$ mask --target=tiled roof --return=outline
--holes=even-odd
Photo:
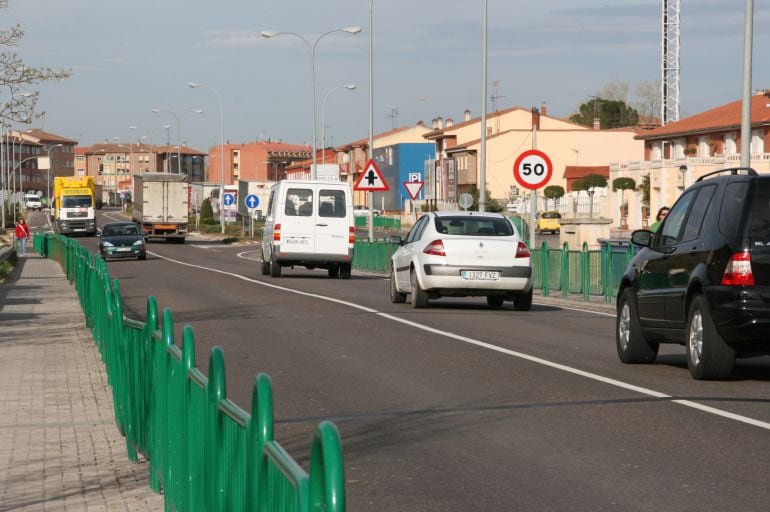
[[[77,141],[73,140],[54,134],[46,132],[40,129],[29,129],[24,131],[20,132],[31,137],[37,139],[42,142],[51,142],[75,145],[77,144]]]
[[[565,166],[564,177],[565,179],[582,178],[590,174],[597,174],[607,178],[609,177],[609,166]]]
[[[690,134],[738,129],[741,124],[741,117],[742,101],[738,100],[695,115],[637,135],[636,139],[645,140],[667,138],[674,136],[682,136]],[[758,93],[751,97],[751,122],[753,126],[770,124],[770,92],[765,91],[764,93]]]

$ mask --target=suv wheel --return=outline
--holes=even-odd
[[[337,264],[331,264],[328,268],[328,274],[329,278],[337,278],[339,275],[340,270],[340,266]]]
[[[348,263],[342,263],[339,267],[339,277],[342,279],[350,279],[351,277],[352,268],[352,264]]]
[[[399,291],[397,287],[395,269],[391,268],[391,272],[389,282],[389,291],[390,299],[392,303],[404,303],[406,299],[406,294]]]
[[[701,294],[692,299],[688,317],[687,340],[687,362],[691,375],[698,380],[720,380],[726,378],[731,374],[734,367],[736,355],[734,349],[725,343],[717,331],[711,317],[705,300]]]
[[[411,275],[412,292],[411,293],[411,303],[414,308],[423,308],[427,307],[429,301],[429,297],[427,293],[423,290],[421,288],[419,284],[418,279],[414,270],[412,270]]]
[[[627,364],[649,364],[655,361],[660,346],[656,343],[651,343],[646,340],[640,327],[633,288],[626,288],[621,295],[619,303],[616,324],[616,347],[620,361]]]

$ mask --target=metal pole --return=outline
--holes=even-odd
[[[50,211],[51,198],[50,193],[50,176],[52,164],[51,157],[51,150],[57,147],[63,147],[63,144],[56,144],[50,147],[49,147],[47,151],[49,160],[48,164],[47,179],[47,199],[49,206]]]
[[[4,123],[0,123],[0,193],[2,193],[2,209],[1,218],[3,230],[6,225],[6,220],[5,216],[6,210],[6,186],[7,182],[6,177],[5,152],[4,139],[5,126]]]
[[[741,121],[741,148],[740,167],[749,167],[751,162],[751,110],[752,64],[753,28],[753,0],[745,0],[745,7],[743,74],[743,87]]]
[[[536,249],[536,223],[537,201],[537,190],[533,189],[531,192],[530,205],[530,249]],[[537,149],[537,122],[532,122],[532,149]]]
[[[481,131],[480,154],[479,193],[479,211],[484,213],[486,204],[486,140],[487,132],[486,128],[487,120],[487,85],[488,39],[487,35],[488,15],[488,0],[484,0],[483,5],[482,68],[482,91],[481,114]]]
[[[368,6],[369,42],[369,109],[368,146],[368,159],[373,161],[373,0],[369,0]],[[373,193],[367,192],[369,207],[368,237],[370,242],[374,242],[373,211]],[[351,164],[354,169],[354,163]],[[399,210],[401,209],[401,205],[399,205]]]

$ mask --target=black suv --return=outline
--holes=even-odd
[[[680,196],[657,231],[639,230],[632,233],[632,242],[644,248],[631,260],[621,281],[617,298],[616,346],[622,363],[652,363],[656,358],[660,342],[686,345],[688,367],[694,379],[724,379],[732,373],[736,358],[770,354],[770,175],[759,175],[751,168],[732,168],[713,172],[701,177]]]

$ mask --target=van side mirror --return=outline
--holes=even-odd
[[[650,247],[654,233],[648,230],[637,230],[632,232],[631,239],[632,243],[639,246],[646,247]]]

